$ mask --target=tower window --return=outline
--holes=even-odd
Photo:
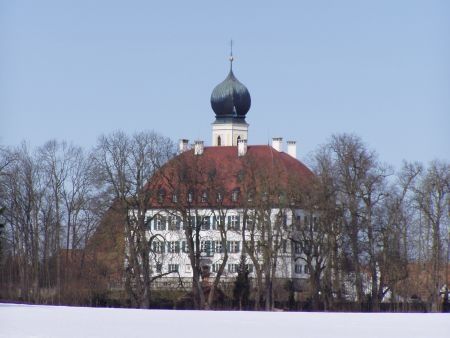
[[[222,137],[218,136],[217,141],[217,145],[220,146],[221,146],[221,138]]]

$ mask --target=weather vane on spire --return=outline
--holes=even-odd
[[[232,64],[234,60],[233,53],[233,41],[231,38],[230,45],[230,58],[229,56],[230,63],[230,69],[232,72]]]

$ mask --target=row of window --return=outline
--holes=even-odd
[[[238,202],[240,194],[240,190],[237,188],[231,192],[231,202]],[[203,191],[198,198],[201,203],[207,203],[210,199],[207,191]],[[161,189],[158,193],[158,198],[157,196],[158,203],[163,203],[166,195],[165,190]],[[195,195],[193,191],[189,191],[186,196],[186,201],[189,203],[193,203],[195,199]],[[216,202],[222,202],[224,197],[224,193],[218,192],[215,197]],[[171,199],[172,203],[176,203],[180,202],[178,194],[173,194]],[[252,199],[249,197],[249,201]]]
[[[227,264],[227,266],[225,270],[225,272],[234,273],[238,273],[240,264]],[[179,264],[168,264],[168,267],[167,272],[180,272],[179,268],[180,268]],[[221,264],[212,264],[211,267],[211,272],[216,273],[219,271],[220,267]],[[163,267],[161,263],[157,263],[156,266],[156,272],[158,273],[162,273]],[[253,265],[251,264],[246,264],[246,267],[250,274],[251,273],[253,272]],[[191,266],[192,265],[188,264],[185,267],[185,272],[191,272],[192,270]]]
[[[181,216],[169,216],[157,215],[155,216],[146,218],[145,223],[150,230],[179,230],[183,229],[187,226],[194,227],[199,226],[203,230],[216,230],[223,226],[229,229],[236,230],[240,230],[241,222],[240,215],[222,216],[219,217],[215,216],[190,216],[186,222],[182,222]],[[303,224],[309,225],[313,226],[316,231],[319,221],[317,217],[313,217],[303,216]],[[295,222],[298,231],[302,224],[301,216],[296,216],[296,222]],[[287,215],[284,215],[280,220],[284,227],[288,225]],[[248,225],[251,225],[252,219],[247,219]]]
[[[152,218],[147,216],[145,223],[150,230],[164,231],[165,230],[180,230],[185,229],[186,226],[191,227],[199,226],[201,230],[216,230],[223,226],[227,229],[234,230],[240,230],[240,215],[222,216],[218,217],[216,216],[192,216],[188,218],[186,222],[182,222],[181,216],[169,216],[157,215]]]
[[[307,265],[295,264],[294,268],[294,272],[297,274],[303,274],[303,273],[307,274],[309,273],[309,269]]]
[[[186,241],[169,241],[165,242],[159,241],[153,241],[152,245],[152,249],[154,253],[178,253],[182,252],[187,254],[189,251],[188,245]],[[215,253],[223,253],[223,248],[222,241],[218,240],[202,240],[200,243],[200,251],[207,256],[211,256]],[[227,253],[240,253],[240,241],[227,241]],[[293,243],[293,249],[294,253],[298,255],[302,254],[302,247],[300,243]],[[281,249],[282,253],[288,253],[288,240],[282,239]],[[261,252],[263,244],[260,242],[258,242],[256,248],[257,253]]]
[[[187,253],[189,252],[189,248],[186,241],[169,241],[165,242],[159,241],[153,241],[152,245],[152,249],[154,253],[165,253],[166,251],[169,253],[181,253],[179,252]],[[223,246],[221,241],[204,240],[200,242],[200,248],[201,252],[207,256],[211,256],[215,253],[223,253]],[[240,253],[240,241],[227,241],[226,244],[228,253]]]

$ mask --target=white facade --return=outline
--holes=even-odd
[[[221,122],[217,121],[212,124],[212,146],[237,146],[239,140],[248,140],[248,124],[244,122],[238,122],[234,121],[230,122]]]
[[[151,266],[154,273],[165,273],[174,271],[165,278],[175,277],[188,278],[192,277],[192,267],[190,262],[182,219],[175,212],[168,210],[154,209],[148,211],[146,216],[148,229],[148,239],[155,234],[160,237],[152,242]],[[196,209],[191,223],[196,222],[202,222],[200,236],[202,264],[208,266],[213,278],[224,258],[220,233],[217,229],[218,212],[211,209]],[[286,226],[281,235],[281,246],[278,257],[276,278],[305,278],[308,276],[304,261],[297,259],[301,254],[300,250],[289,239],[295,228],[294,224],[296,219],[302,219],[304,216],[301,210],[296,210],[294,219],[290,211],[286,211]],[[228,258],[222,278],[224,279],[236,277],[243,246],[242,239],[242,231],[243,211],[238,209],[231,209],[222,215],[225,223]],[[255,276],[252,261],[247,257],[251,277]],[[279,213],[279,209],[273,209],[272,213],[273,223]],[[248,233],[245,240],[250,240]],[[262,255],[262,252],[257,254]]]

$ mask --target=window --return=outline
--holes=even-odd
[[[172,201],[173,203],[177,203],[178,201],[178,195],[177,194],[173,194],[172,197]]]
[[[223,251],[222,245],[222,241],[214,241],[214,252],[218,253],[222,253]]]
[[[164,253],[164,242],[158,241],[153,241],[152,244],[152,251],[155,253]]]
[[[238,272],[239,266],[239,264],[228,264],[228,272],[230,273],[234,273]]]
[[[240,216],[238,215],[234,215],[232,216],[228,216],[228,221],[227,226],[228,224],[228,229],[235,230],[239,230],[240,228]]]
[[[247,228],[248,228],[252,229],[254,224],[255,215],[250,213],[251,214],[248,214],[246,218],[246,222]]]
[[[282,239],[282,244],[281,242],[282,246],[282,251],[283,253],[287,253],[287,241],[286,239]]]
[[[186,241],[182,241],[182,252],[185,253],[189,253],[189,250],[188,245]]]
[[[201,230],[210,230],[210,217],[208,216],[202,216],[204,217],[199,217],[198,223],[199,222],[201,226]]]
[[[201,202],[204,203],[208,202],[208,195],[206,191],[205,190],[202,194],[201,198]]]
[[[168,229],[171,230],[180,230],[181,226],[181,217],[179,216],[169,216],[168,219]]]
[[[296,274],[302,274],[302,265],[299,264],[295,264],[295,265],[294,269]]]
[[[217,141],[217,145],[220,146],[221,146],[221,138],[222,137],[218,136]]]
[[[236,189],[232,191],[232,193],[231,198],[232,202],[237,202],[239,197],[239,189]]]
[[[162,273],[162,263],[158,262],[156,264],[156,272],[158,273]]]
[[[165,230],[166,228],[166,218],[164,216],[158,215],[154,218],[154,230]]]
[[[212,227],[213,230],[221,229],[221,227],[224,227],[226,223],[225,220],[225,216],[219,216],[221,217],[213,216],[213,220]]]
[[[201,247],[201,251],[202,253],[206,253],[207,256],[211,256],[213,252],[212,247],[212,242],[210,241],[201,241],[200,243]]]
[[[190,216],[188,217],[188,221],[189,221],[187,226],[193,228],[196,226],[196,217],[194,216]]]
[[[179,264],[168,264],[168,272],[178,272],[179,270]]]
[[[171,253],[179,253],[180,251],[180,242],[176,241],[169,241],[168,244],[168,252]]]
[[[307,265],[305,265],[304,268],[304,272],[305,274],[309,274],[309,269]]]
[[[308,224],[308,216],[305,215],[304,218],[304,225],[307,226]]]
[[[229,253],[239,253],[240,251],[240,242],[238,241],[228,241],[227,244],[228,248],[227,248]]]
[[[299,243],[295,243],[294,250],[295,254],[301,254],[302,252],[301,244]]]
[[[190,264],[186,264],[185,267],[185,271],[187,272],[191,272],[192,270],[192,268]]]
[[[215,263],[217,264],[212,264],[211,269],[212,267],[212,272],[218,273],[217,272],[219,271],[221,264]]]

